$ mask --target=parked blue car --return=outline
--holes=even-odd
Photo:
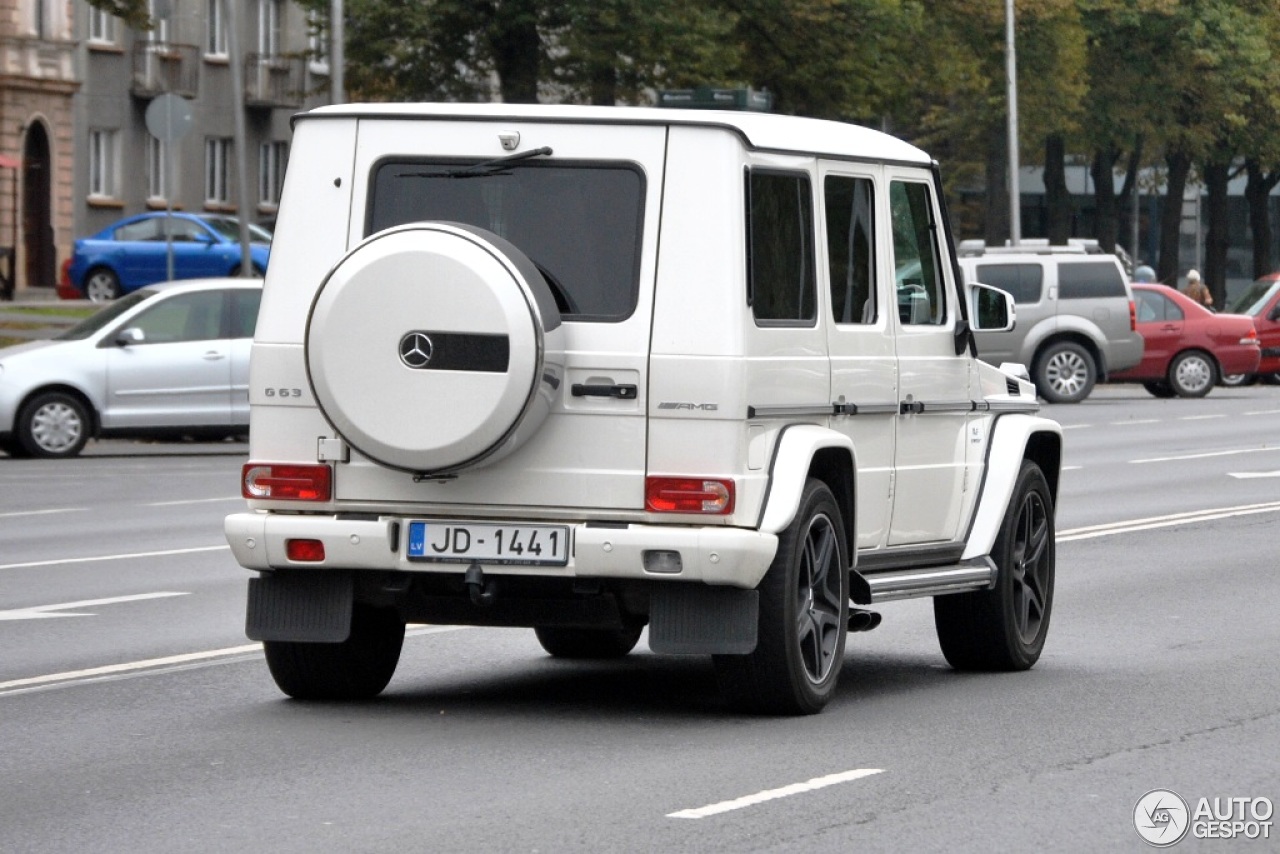
[[[126,218],[89,237],[76,240],[68,269],[70,284],[93,302],[107,302],[141,287],[168,280],[168,247],[173,246],[173,279],[181,279],[240,275],[241,249],[238,219],[227,215],[153,212]],[[271,233],[252,223],[250,253],[254,271],[259,277],[266,272],[270,250]]]

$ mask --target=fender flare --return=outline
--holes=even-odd
[[[777,534],[784,530],[793,520],[810,470],[811,463],[817,453],[827,449],[837,449],[847,451],[856,474],[857,459],[853,443],[849,436],[825,427],[809,424],[784,426],[778,438],[770,468],[769,485],[760,519],[759,530],[764,533]]]
[[[961,560],[985,556],[990,553],[1004,520],[1022,463],[1026,459],[1031,459],[1040,465],[1050,485],[1056,508],[1061,461],[1062,429],[1056,422],[1039,416],[1011,413],[999,417],[993,427],[988,443],[989,450],[978,507],[974,515]]]

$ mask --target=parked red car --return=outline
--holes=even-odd
[[[1133,283],[1132,289],[1136,304],[1137,328],[1145,343],[1143,357],[1138,366],[1109,374],[1109,380],[1121,382],[1141,382],[1150,393],[1158,397],[1203,397],[1224,375],[1257,373],[1261,352],[1253,318],[1246,315],[1211,312],[1180,292],[1165,285]]]
[[[1280,382],[1280,271],[1259,278],[1225,307],[1228,312],[1252,316],[1259,338],[1262,356],[1255,374],[1227,374],[1222,379],[1222,384],[1234,386],[1250,384],[1259,379],[1273,384]]]

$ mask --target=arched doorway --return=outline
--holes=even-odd
[[[27,130],[23,151],[22,223],[26,286],[54,287],[56,283],[56,252],[52,221],[52,160],[48,134],[41,122],[33,122]]]

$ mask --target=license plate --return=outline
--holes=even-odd
[[[484,523],[427,520],[409,522],[407,556],[412,561],[467,563],[476,562],[511,565],[567,565],[569,550],[569,531],[567,526],[531,525],[500,525]]]

